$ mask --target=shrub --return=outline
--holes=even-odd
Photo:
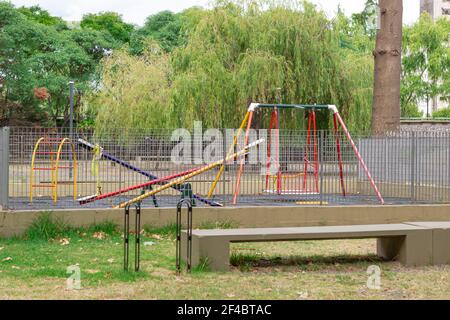
[[[448,107],[446,108],[440,109],[433,112],[432,115],[433,118],[450,118],[450,107]]]

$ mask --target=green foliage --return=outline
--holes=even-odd
[[[119,226],[116,223],[109,221],[91,225],[87,227],[75,227],[68,224],[62,219],[54,216],[51,212],[41,212],[24,233],[24,238],[28,240],[48,240],[66,237],[79,237],[82,233],[87,233],[91,234],[101,232],[107,235],[112,235],[117,234]]]
[[[401,101],[402,109],[411,104],[417,104],[419,101],[438,96],[450,96],[450,19],[442,18],[434,22],[428,14],[424,13],[416,23],[410,26],[404,28],[403,49],[402,72]]]
[[[81,21],[80,26],[85,29],[88,28],[94,30],[101,31],[105,31],[109,33],[115,40],[122,43],[126,43],[130,41],[131,34],[134,29],[134,25],[123,22],[121,15],[114,12],[104,12],[97,14],[90,14],[84,15]]]
[[[181,26],[180,15],[173,13],[169,11],[163,11],[147,18],[145,25],[139,30],[139,34],[145,37],[149,37],[157,41],[159,44],[165,51],[170,52],[176,47],[180,46],[182,42],[181,31]]]
[[[0,1],[0,75],[3,85],[1,91],[4,113],[10,118],[20,111],[30,121],[40,120],[41,122],[50,121],[49,125],[55,125],[57,117],[62,116],[68,121],[68,82],[73,79],[76,83],[79,95],[89,91],[95,78],[98,62],[113,45],[98,31],[62,30],[58,29],[51,23],[42,23],[28,17],[8,3]],[[34,95],[34,88],[46,88],[50,95],[48,99],[44,101],[37,100]],[[35,9],[29,12],[42,12]],[[41,13],[36,16],[47,16]],[[23,109],[17,108],[17,104]]]
[[[401,106],[401,117],[408,118],[420,118],[424,115],[423,114],[415,104],[407,104],[409,105]]]
[[[448,107],[446,108],[440,109],[433,112],[432,115],[433,118],[450,118],[450,107]]]
[[[200,8],[193,7],[176,14],[169,11],[162,11],[154,15],[148,17],[143,27],[137,30],[132,34],[130,44],[130,51],[134,54],[142,54],[149,39],[156,41],[163,50],[167,52],[171,52],[176,48],[185,44],[187,40],[187,36],[192,29],[193,31],[200,20],[204,10]]]
[[[374,18],[373,14],[353,14],[351,20],[339,9],[335,19],[335,24],[339,31],[339,36],[340,46],[353,52],[356,52],[367,55],[371,54],[375,44],[375,38],[372,29],[367,30],[367,23],[363,18],[371,20]]]
[[[362,12],[358,13],[354,13],[351,18],[354,25],[360,26],[365,34],[370,36],[369,37],[373,39],[376,35],[377,21],[377,12],[378,0],[366,0],[364,8]]]
[[[324,14],[306,2],[300,7],[276,5],[265,10],[255,1],[248,7],[225,1],[219,4],[205,15],[190,36],[186,47],[177,49],[172,58],[174,70],[174,80],[172,94],[174,110],[180,117],[179,125],[191,125],[194,119],[202,120],[207,126],[238,126],[250,101],[275,102],[278,97],[277,88],[281,88],[281,99],[288,103],[335,103],[346,118],[357,109],[370,110],[370,105],[366,89],[372,88],[371,77],[371,61],[364,56],[339,47],[340,25],[331,23]],[[303,115],[297,112],[284,121],[287,127],[299,127]],[[362,127],[355,122],[350,128],[360,132]]]
[[[141,129],[146,128],[161,128],[168,127],[171,114],[169,96],[169,87],[170,71],[168,58],[156,44],[150,44],[141,56],[135,56],[128,54],[127,50],[116,50],[108,57],[104,59],[102,66],[102,90],[90,98],[90,105],[97,113],[96,124],[97,134],[110,129],[119,128]],[[125,136],[126,132],[121,131],[121,135]]]
[[[120,229],[119,225],[117,223],[110,221],[103,221],[105,222],[98,223],[91,225],[86,228],[77,228],[78,232],[79,233],[83,232],[90,233],[102,232],[106,234],[107,235],[111,235],[117,234]]]
[[[154,227],[150,225],[145,225],[144,228],[145,233],[148,234],[158,235],[174,239],[176,236],[176,231],[177,231],[175,222],[161,227]]]
[[[52,217],[51,212],[42,212],[32,223],[29,227],[25,233],[27,239],[34,240],[45,240],[54,239],[61,236],[66,233],[71,229],[63,220]]]
[[[37,6],[25,7],[21,7],[17,9],[17,10],[31,20],[44,25],[50,26],[54,26],[58,30],[67,30],[68,28],[67,24],[64,20],[59,17],[50,16],[49,12],[43,9],[36,5]]]
[[[336,104],[347,121],[351,130],[358,133],[366,133],[370,128],[370,118],[373,71],[372,58],[368,49],[370,42],[362,30],[342,15],[338,21],[329,21],[325,14],[306,2],[302,4],[277,4],[263,9],[264,1],[252,2],[248,5],[230,1],[220,1],[210,10],[194,10],[183,12],[181,27],[177,15],[165,11],[149,18],[142,32],[166,46],[165,51],[173,50],[169,57],[158,51],[153,44],[143,46],[146,52],[142,56],[132,57],[124,51],[116,52],[103,62],[103,89],[89,101],[97,112],[96,128],[98,132],[116,128],[191,127],[194,121],[201,120],[205,127],[235,127],[239,125],[250,101],[300,103]],[[283,126],[290,128],[304,128],[304,116],[302,112],[290,112],[283,117]],[[353,36],[361,42],[355,46],[349,47],[342,46],[342,38],[349,42]],[[320,113],[319,118],[322,127],[328,126],[329,113]],[[185,45],[180,45],[180,38],[174,35],[181,30],[186,38]],[[259,115],[255,117],[255,126],[262,126],[263,117]],[[131,53],[141,53],[140,49],[132,46]]]
[[[236,222],[228,220],[224,220],[226,221],[215,221],[205,222],[199,225],[199,229],[228,229],[237,228],[238,226],[238,224]]]

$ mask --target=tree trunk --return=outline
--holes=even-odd
[[[403,11],[402,0],[379,0],[381,27],[377,33],[375,49],[373,53],[375,61],[374,76],[374,84],[372,122],[372,135],[379,136],[391,131],[398,131],[400,123],[400,86],[401,64],[402,32],[402,13]]]

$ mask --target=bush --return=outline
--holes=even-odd
[[[401,116],[407,118],[419,118],[423,117],[423,112],[421,112],[415,104],[408,104],[406,105],[401,107]]]
[[[450,107],[448,107],[446,108],[440,109],[433,112],[432,114],[432,118],[450,118]]]
[[[119,226],[114,222],[108,221],[94,224],[87,227],[75,227],[68,224],[62,219],[53,217],[50,212],[42,212],[32,223],[26,231],[24,235],[26,239],[33,240],[46,240],[55,239],[63,237],[79,237],[80,234],[85,233],[90,233],[102,232],[108,235],[113,235],[120,232]]]
[[[25,233],[27,239],[31,239],[33,240],[37,239],[42,240],[47,240],[56,238],[69,231],[70,231],[70,227],[61,219],[57,219],[51,216],[51,212],[42,212],[32,223]]]

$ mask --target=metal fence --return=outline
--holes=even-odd
[[[55,208],[78,208],[81,204],[74,197],[74,177],[77,181],[76,198],[97,194],[99,184],[103,194],[144,183],[155,177],[162,177],[204,166],[209,163],[225,159],[232,143],[234,130],[224,129],[191,132],[187,130],[128,130],[104,132],[100,135],[90,131],[77,130],[71,137],[68,129],[37,129],[14,127],[9,129],[9,176],[8,189],[8,207],[12,209],[30,209],[49,210]],[[250,142],[263,138],[264,142],[254,148],[245,157],[245,163],[236,198],[237,175],[241,168],[241,157],[234,158],[226,164],[210,200],[226,206],[241,205],[332,205],[379,204],[380,202],[364,169],[347,138],[343,135],[327,131],[320,131],[308,137],[307,131],[281,130],[269,136],[267,130],[257,130],[249,135]],[[386,204],[411,203],[450,203],[450,133],[413,133],[409,132],[382,138],[352,137]],[[219,171],[218,166],[190,179],[189,186],[197,196],[196,205],[206,206],[208,192]],[[182,195],[190,195],[180,191],[179,184],[167,189],[143,201],[143,206],[175,206]],[[87,208],[110,207],[135,197],[149,189],[137,188],[128,192],[81,206]],[[98,172],[92,150],[78,143],[79,138],[102,147],[104,152],[126,163],[128,167],[104,158],[98,161]],[[52,170],[58,142],[67,136],[74,144],[77,163],[76,172],[69,144],[62,145],[60,154],[59,171]],[[43,146],[35,154],[35,169],[42,169],[31,171],[31,161],[36,142],[43,137],[56,142]],[[271,166],[268,171],[268,141],[270,141]],[[239,151],[244,144],[242,135],[234,151]],[[52,186],[56,178],[57,187]],[[132,171],[130,167],[140,169]]]

